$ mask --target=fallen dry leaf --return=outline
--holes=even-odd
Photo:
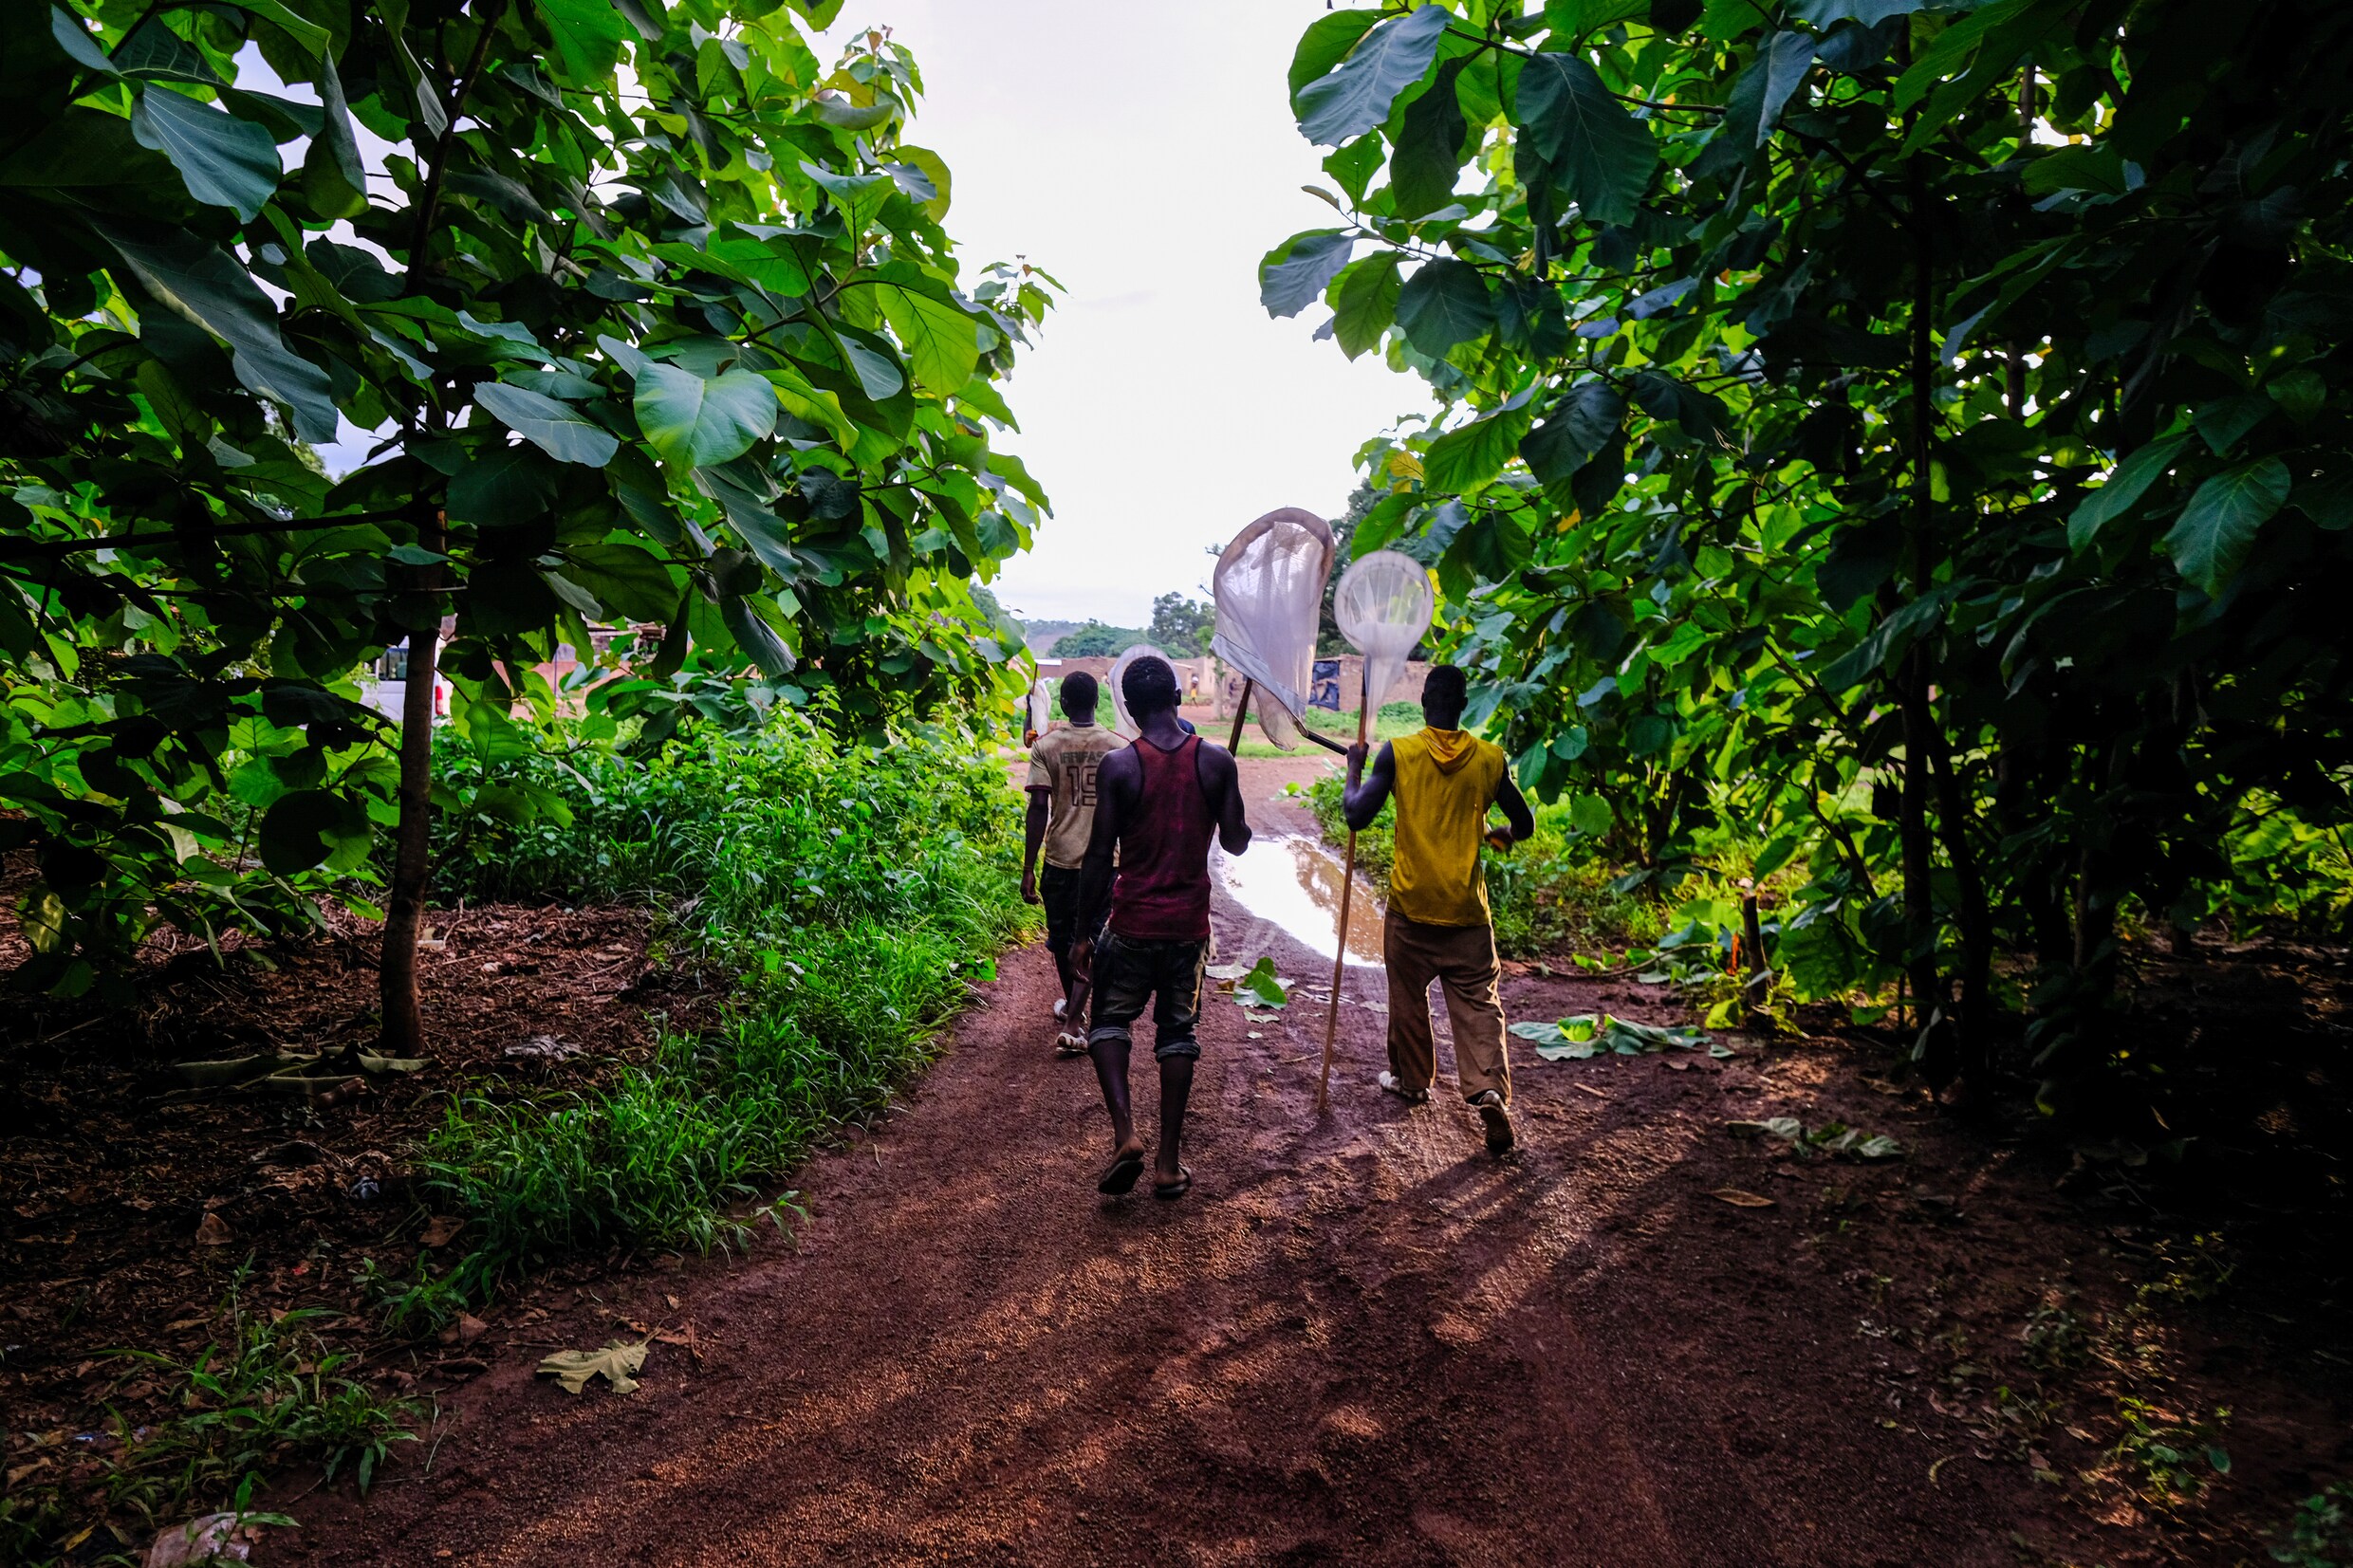
[[[198,1245],[213,1246],[229,1245],[234,1238],[233,1232],[217,1212],[208,1210],[203,1214],[195,1233],[195,1240]]]
[[[463,1228],[465,1222],[461,1217],[435,1216],[429,1222],[419,1239],[421,1245],[428,1248],[435,1248],[448,1245]]]
[[[196,1565],[249,1561],[250,1544],[262,1537],[259,1525],[235,1513],[215,1513],[165,1528],[155,1538],[145,1561],[147,1568],[192,1568]]]
[[[461,1313],[455,1321],[447,1326],[439,1336],[440,1343],[453,1346],[471,1346],[488,1331],[484,1320],[471,1314]]]
[[[1728,1187],[1713,1190],[1709,1195],[1732,1206],[1752,1208],[1776,1207],[1776,1200],[1739,1189]]]
[[[648,1340],[632,1343],[617,1340],[597,1351],[575,1350],[560,1352],[544,1358],[536,1370],[541,1374],[553,1374],[565,1393],[578,1395],[591,1378],[601,1375],[606,1378],[615,1393],[628,1393],[639,1387],[633,1374],[642,1369],[648,1351]]]

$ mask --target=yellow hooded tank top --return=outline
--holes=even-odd
[[[1502,749],[1463,730],[1425,729],[1391,742],[1395,777],[1395,859],[1390,877],[1390,910],[1413,922],[1462,928],[1489,924],[1491,916],[1478,861],[1487,813],[1499,789],[1508,764]]]

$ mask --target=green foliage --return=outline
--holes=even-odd
[[[2121,1430],[2110,1454],[2134,1475],[2138,1488],[2147,1500],[2162,1504],[2202,1494],[2213,1477],[2228,1474],[2232,1467],[2229,1454],[2215,1441],[2230,1416],[2228,1409],[2216,1408],[2210,1418],[2182,1417],[2136,1396],[2120,1397],[2117,1413]]]
[[[1808,867],[1772,957],[1806,995],[1907,979],[1935,1020],[1918,1042],[1933,1077],[1989,1072],[1997,955],[2038,961],[2031,1050],[2050,1105],[2104,1065],[2121,909],[2190,923],[2215,913],[2343,920],[2348,683],[2333,606],[2353,591],[2353,364],[2346,353],[2349,111],[2333,84],[2353,63],[2353,15],[2317,0],[2214,11],[2193,2],[1931,8],[1919,0],[1699,8],[1665,0],[1542,8],[1451,0],[1400,14],[1324,17],[1303,38],[1289,85],[1304,135],[1325,145],[1342,223],[1269,253],[1265,304],[1293,314],[1320,277],[1332,337],[1427,380],[1442,412],[1366,443],[1353,546],[1399,548],[1430,564],[1441,592],[1438,649],[1473,673],[1472,721],[1505,744],[1525,788],[1585,811],[1604,859],[1664,882],[1735,838],[1758,841],[1761,868]],[[2261,868],[2275,856],[2296,868],[2270,901]]]
[[[2286,1539],[2271,1548],[2270,1559],[2290,1568],[2344,1568],[2353,1563],[2353,1483],[2338,1482],[2302,1503],[2286,1530]]]
[[[419,1401],[379,1399],[365,1385],[336,1374],[355,1357],[323,1349],[313,1325],[336,1315],[322,1308],[275,1313],[247,1309],[241,1298],[242,1271],[220,1308],[224,1336],[184,1367],[147,1351],[121,1354],[162,1369],[178,1389],[180,1412],[156,1428],[135,1430],[119,1414],[113,1422],[117,1443],[105,1486],[109,1505],[136,1510],[152,1530],[250,1494],[268,1470],[297,1460],[318,1462],[329,1482],[346,1472],[364,1495],[393,1444],[417,1440],[408,1428],[424,1415]]]
[[[1371,727],[1371,739],[1376,744],[1417,732],[1425,726],[1419,704],[1397,702],[1383,705],[1375,711]],[[1310,707],[1304,717],[1306,726],[1321,732],[1354,740],[1357,729],[1357,714],[1353,710],[1339,711]]]
[[[1057,658],[1099,657],[1113,658],[1139,644],[1154,647],[1177,659],[1202,656],[1214,623],[1214,608],[1205,603],[1186,600],[1181,594],[1172,593],[1156,600],[1152,627],[1141,630],[1112,626],[1091,619],[1055,640],[1047,656]]]
[[[532,1263],[579,1249],[726,1246],[739,1238],[763,1191],[840,1127],[878,1113],[965,997],[965,976],[986,975],[994,950],[1027,927],[1017,894],[1018,814],[1002,772],[965,730],[909,727],[880,750],[838,744],[810,717],[787,710],[748,734],[703,733],[635,765],[591,749],[567,764],[528,756],[482,773],[471,759],[452,759],[444,777],[465,773],[476,794],[501,781],[529,782],[561,794],[575,824],[562,832],[539,822],[478,825],[468,848],[442,857],[445,891],[476,897],[667,895],[681,902],[663,938],[673,961],[704,969],[733,990],[719,1024],[700,1034],[665,1033],[652,1058],[589,1093],[557,1100],[517,1099],[496,1083],[458,1096],[419,1163],[445,1211],[470,1215],[479,1248],[440,1281],[393,1282],[381,1289],[384,1310],[420,1327]]]
[[[1900,1157],[1904,1151],[1900,1141],[1888,1134],[1874,1134],[1834,1119],[1808,1130],[1799,1118],[1786,1116],[1754,1120],[1733,1120],[1726,1125],[1735,1136],[1757,1137],[1771,1136],[1789,1144],[1791,1153],[1801,1157],[1823,1153],[1833,1158],[1868,1162]]]
[[[1662,928],[1658,904],[1616,885],[1621,878],[1578,830],[1565,806],[1538,807],[1536,836],[1514,845],[1510,853],[1481,856],[1500,954],[1519,958],[1616,950],[1632,941],[1655,938]],[[1394,811],[1386,810],[1357,837],[1359,869],[1382,896],[1394,859]],[[1336,771],[1316,781],[1307,790],[1308,802],[1326,838],[1339,841],[1348,834],[1341,809],[1342,778]],[[1419,728],[1419,709],[1414,709],[1412,728]]]
[[[1510,1032],[1529,1041],[1542,1060],[1586,1060],[1606,1054],[1632,1056],[1659,1053],[1669,1048],[1695,1049],[1709,1043],[1709,1035],[1689,1027],[1651,1025],[1603,1013],[1597,1015],[1576,1015],[1549,1023],[1527,1022],[1510,1025]]]
[[[1210,601],[1193,600],[1178,592],[1173,591],[1156,598],[1147,634],[1151,640],[1166,651],[1183,657],[1198,657],[1207,653],[1215,628],[1215,608]]]
[[[1285,983],[1277,973],[1271,957],[1262,955],[1251,968],[1236,977],[1234,984],[1237,998],[1248,992],[1246,1005],[1269,1009],[1280,1009],[1288,1005],[1290,997]]]
[[[1057,658],[1094,657],[1115,657],[1130,647],[1152,640],[1143,631],[1112,627],[1090,618],[1084,626],[1058,638],[1048,655]]]
[[[647,673],[605,690],[601,714],[656,743],[756,669],[762,701],[807,701],[857,734],[996,692],[1018,631],[971,590],[1028,542],[1045,496],[991,434],[1012,423],[997,388],[1054,285],[1026,266],[963,269],[946,230],[948,170],[905,135],[921,79],[907,52],[875,33],[829,68],[810,52],[805,11],[755,1],[322,7],[315,0],[193,7],[77,0],[0,8],[0,848],[27,850],[39,874],[20,910],[36,952],[25,979],[74,992],[115,971],[157,920],[195,933],[299,926],[330,883],[361,900],[375,839],[398,815],[383,725],[353,700],[361,660],[455,617],[441,670],[456,684],[468,744],[498,751],[510,708],[557,700],[537,668],[604,622],[667,628]],[[361,468],[330,482],[306,449],[350,426],[377,441]],[[354,122],[395,150],[368,168]]]

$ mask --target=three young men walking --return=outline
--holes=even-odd
[[[1213,840],[1240,855],[1251,840],[1234,759],[1178,718],[1179,687],[1168,663],[1142,657],[1126,670],[1121,693],[1141,734],[1130,747],[1093,724],[1097,683],[1081,673],[1064,680],[1061,700],[1071,726],[1042,736],[1032,749],[1023,895],[1047,906],[1049,943],[1067,997],[1091,985],[1092,1014],[1083,1036],[1112,1121],[1113,1155],[1097,1181],[1101,1192],[1125,1194],[1141,1179],[1146,1146],[1136,1132],[1128,1083],[1133,1024],[1151,1006],[1161,1099],[1153,1189],[1158,1198],[1183,1197],[1194,1179],[1181,1161],[1181,1135],[1195,1067],[1202,977],[1211,941],[1209,850]],[[1397,802],[1396,848],[1383,943],[1389,992],[1388,1066],[1379,1085],[1413,1104],[1426,1102],[1437,1065],[1426,988],[1441,985],[1453,1028],[1459,1091],[1484,1120],[1486,1148],[1500,1157],[1515,1144],[1493,930],[1479,863],[1482,841],[1502,849],[1533,833],[1533,818],[1498,748],[1459,728],[1467,689],[1459,669],[1436,666],[1424,683],[1424,729],[1381,746],[1367,775],[1365,747],[1351,747],[1343,810],[1353,829],[1368,826],[1392,798]],[[1071,1015],[1057,1044],[1068,1055],[1081,1048],[1080,1019]],[[1489,808],[1500,807],[1508,825],[1488,829]],[[1032,870],[1041,847],[1047,862],[1042,879]]]

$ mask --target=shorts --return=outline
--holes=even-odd
[[[1201,986],[1209,943],[1203,940],[1177,941],[1131,939],[1107,932],[1096,945],[1093,961],[1090,1043],[1131,1040],[1131,1026],[1143,1010],[1147,998],[1154,999],[1155,1059],[1196,1058],[1200,1055],[1195,1034],[1199,1017]]]
[[[1078,938],[1082,872],[1075,868],[1064,868],[1047,864],[1042,867],[1039,878],[1039,894],[1046,918],[1047,950],[1058,959],[1066,957]]]

